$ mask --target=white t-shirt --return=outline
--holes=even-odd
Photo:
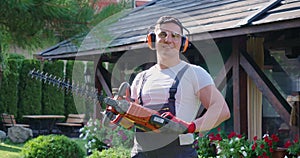
[[[137,99],[139,95],[144,73],[146,72],[144,79],[144,84],[142,90],[142,96],[143,105],[146,107],[150,105],[163,104],[168,102],[169,94],[169,90],[172,85],[177,74],[187,63],[182,60],[178,65],[171,67],[167,69],[160,69],[158,65],[155,65],[148,70],[142,72],[137,75],[134,80],[131,87],[131,96],[133,99]],[[177,92],[175,96],[176,100],[175,104],[176,116],[177,117],[185,121],[190,122],[194,120],[198,111],[200,104],[200,102],[196,95],[199,90],[204,87],[208,85],[214,84],[213,80],[206,70],[199,66],[194,65],[190,64],[190,65],[180,80],[177,88]]]

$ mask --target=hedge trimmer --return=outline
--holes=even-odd
[[[107,105],[103,122],[104,126],[108,126],[108,122],[115,124],[120,125],[126,128],[131,128],[133,124],[138,128],[144,131],[153,131],[158,133],[163,131],[173,133],[190,133],[194,132],[195,128],[193,123],[188,123],[175,117],[175,116],[169,114],[165,114],[161,115],[156,111],[145,107],[138,104],[134,102],[129,99],[130,94],[129,90],[130,86],[127,82],[121,84],[117,93],[113,98],[107,97],[103,97],[103,95],[99,95],[97,90],[91,88],[87,88],[87,86],[79,86],[79,84],[75,85],[75,83],[65,82],[65,80],[49,74],[41,72],[38,70],[31,70],[28,74],[45,83],[51,84],[65,90],[67,92],[72,92],[73,94],[82,96],[86,98],[96,100],[100,102],[103,102]]]

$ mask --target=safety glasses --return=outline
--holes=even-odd
[[[162,38],[166,38],[168,35],[169,34],[170,34],[172,38],[177,40],[181,38],[181,35],[175,32],[163,31],[162,31],[158,33],[158,37]]]

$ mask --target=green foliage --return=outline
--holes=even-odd
[[[108,148],[110,149],[100,151],[94,150],[92,154],[87,158],[130,158],[130,154],[131,150],[127,148],[121,147],[115,147],[111,148]]]
[[[65,95],[64,99],[65,113],[66,116],[71,113],[77,113],[76,107],[74,101],[74,99],[72,93],[68,92],[66,92]],[[74,64],[74,61],[69,60],[68,62],[67,60],[66,67],[66,81],[70,81],[68,82],[72,83],[72,72]]]
[[[37,0],[23,1],[9,0],[11,1],[4,0],[0,0],[1,7],[0,28],[5,40],[1,40],[0,43],[5,42],[13,43],[23,47],[32,46],[39,46],[43,45],[43,41],[51,40],[52,39],[57,40],[57,37],[61,39],[67,38],[72,36],[78,33],[88,30],[88,22],[92,19],[94,11],[92,7],[89,3],[89,1],[78,1],[80,0],[73,1],[51,0],[43,1]]]
[[[42,92],[43,90],[42,97],[42,113],[45,114],[64,114],[65,111],[64,106],[64,92],[55,86],[51,85],[53,84],[48,84],[48,82],[42,84]],[[64,71],[63,73],[64,67],[64,63],[61,61],[55,61],[53,62],[46,62],[45,61],[43,70],[44,72],[52,75],[62,79],[64,78]]]
[[[33,79],[28,75],[29,71],[34,70],[32,69],[39,70],[40,70],[41,65],[40,61],[34,60],[29,60],[27,59],[22,62],[21,70],[20,68],[19,87],[19,94],[18,115],[20,116],[28,114],[41,114],[41,97],[42,93],[41,88],[41,82]]]
[[[81,129],[80,130],[81,133],[80,138],[81,138],[88,141],[86,145],[85,146],[88,151],[88,152],[92,152],[94,150],[100,150],[104,149],[108,147],[118,147],[131,148],[133,145],[133,137],[134,133],[132,130],[128,130],[118,126],[117,128],[108,128],[102,125],[100,120],[94,120],[90,119],[87,124]]]
[[[278,136],[274,134],[273,133],[270,137],[268,134],[266,134],[262,137],[264,138],[259,139],[256,135],[253,139],[253,143],[252,141],[251,147],[254,156],[263,157],[267,157],[265,156],[271,157],[272,152],[277,148],[277,144],[279,140]]]
[[[200,156],[204,158],[215,157],[216,155],[215,146],[214,144],[210,142],[209,138],[206,136],[202,137],[198,137],[196,140],[198,147],[197,146],[197,151],[198,155],[202,155]]]
[[[4,112],[15,115],[16,118],[17,116],[18,106],[18,100],[19,96],[18,95],[19,75],[19,70],[22,63],[22,60],[8,60],[7,66],[6,69],[6,74],[7,75],[3,76],[1,89],[0,90],[0,112]]]
[[[35,158],[39,157],[44,158],[83,158],[85,155],[84,151],[80,147],[76,142],[65,136],[61,135],[49,135],[45,136],[40,136],[31,140],[24,144],[21,153],[24,158]]]
[[[287,147],[287,152],[292,155],[299,155],[300,153],[300,144],[299,137],[297,137],[292,140],[288,140],[285,144],[286,149]]]
[[[83,62],[81,61],[75,61],[73,65],[70,69],[69,75],[71,75],[72,79],[72,84],[73,82],[75,86],[79,86],[80,87],[85,86],[84,71],[85,66]],[[73,94],[73,99],[76,109],[78,113],[83,113],[88,115],[85,116],[90,116],[87,113],[85,106],[86,107],[85,101],[86,103],[86,98],[80,96],[76,94]]]
[[[7,58],[8,60],[13,59],[17,59],[24,60],[25,58],[25,56],[21,54],[13,53],[9,53],[11,54],[8,54]]]

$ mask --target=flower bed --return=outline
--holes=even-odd
[[[226,157],[241,158],[239,157],[247,158],[251,158],[255,157],[260,158],[268,158],[272,157],[275,158],[279,157],[281,158],[287,154],[286,148],[277,148],[277,144],[279,140],[278,136],[274,134],[270,135],[267,134],[262,137],[264,138],[259,138],[256,136],[251,140],[247,139],[246,136],[241,135],[234,132],[227,134],[221,130],[216,133],[211,133],[203,137],[198,137],[197,140],[198,150],[197,148],[198,154],[202,157]]]

